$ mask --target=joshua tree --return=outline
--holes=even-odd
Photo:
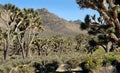
[[[17,8],[16,6],[10,4],[7,4],[4,6],[4,10],[0,11],[1,13],[0,13],[0,18],[5,24],[3,24],[5,28],[3,28],[1,27],[1,37],[4,44],[3,46],[4,47],[4,59],[6,59],[7,56],[7,51],[8,51],[8,49],[10,49],[10,43],[11,41],[10,41],[11,37],[13,36],[11,35],[13,32],[12,31],[13,29],[12,29],[12,25],[14,24],[12,22],[14,22],[14,20],[12,20],[16,18],[15,16],[17,15],[14,14],[12,13],[13,12],[15,13],[18,14],[19,11],[21,10]],[[11,12],[11,11],[13,11]]]
[[[84,52],[82,51],[86,52],[87,51],[86,46],[88,46],[88,41],[90,40],[90,36],[85,34],[80,34],[76,36],[75,39],[77,42],[76,49],[75,47],[76,51],[81,51]]]
[[[27,57],[30,56],[30,48],[32,44],[33,40],[34,42],[35,37],[37,37],[38,33],[44,30],[42,29],[41,25],[41,21],[39,16],[38,16],[36,11],[32,9],[23,9],[22,11],[24,18],[23,16],[24,20],[22,23],[24,25],[20,26],[19,27],[19,31],[22,32],[19,37],[20,38],[22,39],[20,40],[21,42],[22,43],[26,44],[25,45],[25,47],[24,47],[26,51],[26,55]],[[25,40],[23,41],[21,41],[21,40]]]
[[[76,0],[78,5],[82,8],[90,8],[97,11],[99,13],[100,17],[99,16],[97,21],[96,19],[96,15],[94,15],[91,17],[88,15],[86,15],[85,19],[85,23],[81,23],[83,24],[81,26],[85,29],[87,29],[89,34],[96,35],[96,38],[98,39],[93,39],[89,42],[91,46],[97,46],[99,45],[103,47],[106,52],[112,51],[117,47],[115,46],[120,46],[120,7],[119,5],[120,3],[116,1],[119,1],[117,0]]]
[[[31,44],[38,33],[43,30],[41,26],[41,24],[40,17],[38,16],[36,11],[31,8],[27,9],[25,9],[25,8],[21,10],[22,9],[20,9],[14,5],[10,4],[5,4],[4,7],[4,9],[0,11],[1,12],[0,15],[1,15],[0,18],[3,22],[4,20],[4,22],[3,26],[7,28],[2,28],[1,32],[3,36],[2,38],[4,39],[4,59],[6,59],[8,53],[7,52],[10,48],[10,46],[14,45],[14,41],[17,40],[19,44],[22,51],[22,55],[24,59],[25,55],[25,51],[26,52],[26,56],[28,56],[31,54],[29,53]]]

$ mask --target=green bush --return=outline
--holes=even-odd
[[[100,68],[102,65],[103,60],[101,56],[97,57],[92,57],[87,59],[81,63],[81,67],[84,69],[86,69],[90,70]]]
[[[117,60],[116,56],[112,55],[107,55],[104,60],[103,62],[103,66],[111,65],[115,60]]]

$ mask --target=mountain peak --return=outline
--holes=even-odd
[[[45,8],[40,8],[42,9],[38,9],[38,11],[43,12],[47,12],[49,11]]]
[[[72,20],[68,22],[78,24],[80,25],[82,21],[79,19],[77,20],[72,21]]]
[[[80,27],[80,25],[76,25],[73,21],[72,23],[68,21],[63,18],[60,17],[53,13],[48,11],[46,8],[41,8],[43,9],[38,9],[39,15],[41,16],[41,20],[43,24],[43,26],[45,30],[44,32],[39,35],[44,36],[48,36],[59,35],[68,36],[72,36],[82,33],[79,27]],[[81,20],[76,20],[79,21]]]

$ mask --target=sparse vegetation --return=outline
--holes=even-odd
[[[45,18],[43,17],[49,16],[51,17],[49,12],[45,9],[35,10],[31,8],[25,9],[27,8],[20,9],[14,5],[10,4],[5,4],[0,11],[0,18],[3,22],[0,23],[4,24],[0,28],[0,73],[56,73],[57,68],[59,68],[61,64],[62,65],[66,72],[70,73],[74,71],[75,72],[77,71],[83,73],[119,73],[120,71],[120,60],[119,35],[120,33],[119,28],[120,30],[119,23],[119,10],[117,11],[118,15],[117,18],[114,13],[112,17],[109,13],[109,11],[115,13],[117,9],[113,7],[112,6],[114,2],[110,0],[77,0],[77,4],[82,8],[91,8],[98,11],[100,14],[100,18],[99,16],[97,21],[95,16],[94,14],[91,18],[89,15],[86,15],[85,22],[86,23],[82,22],[81,25],[82,30],[86,29],[88,30],[88,34],[79,34],[73,37],[70,36],[56,35],[48,37],[41,37],[40,32],[44,31],[41,25],[43,20],[43,23],[45,28],[47,27],[45,26],[50,26],[50,29],[55,29],[55,31],[57,31],[63,28],[63,29],[65,32],[66,34],[72,34],[74,31],[70,33],[67,31],[71,31],[76,28],[76,26],[72,28],[71,29],[71,25],[62,25],[59,29],[57,28],[53,28],[59,25],[59,23],[70,23],[66,21],[62,19],[57,18],[57,16],[52,15],[53,17],[54,18],[49,21],[49,18]],[[52,21],[54,25],[50,25],[48,24]],[[44,18],[42,19],[41,20],[40,14],[42,14],[43,13],[42,17]],[[64,29],[63,26],[64,28],[64,26],[70,30],[65,30]],[[63,22],[55,23],[57,22],[63,20]],[[74,23],[72,20],[70,24]],[[102,4],[104,6],[99,6]],[[111,21],[108,19],[110,17]],[[44,24],[46,21],[48,23]],[[115,1],[115,5],[116,4],[116,0]],[[118,9],[120,8],[118,5]],[[108,6],[105,5],[108,4]]]

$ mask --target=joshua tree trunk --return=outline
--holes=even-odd
[[[37,50],[38,48],[37,52],[38,50],[38,55],[40,55],[40,49],[41,49],[39,45],[37,45]]]
[[[22,51],[22,56],[24,60],[25,57],[25,53],[24,48],[22,43],[21,47]]]
[[[7,52],[6,43],[5,41],[4,48],[4,60],[6,60],[7,56]]]
[[[106,46],[105,52],[107,52],[108,54],[109,50],[109,45],[107,43]]]
[[[10,30],[8,28],[7,36],[5,44],[4,53],[4,60],[6,60],[7,59],[8,49],[10,49]]]
[[[35,37],[35,33],[33,32],[32,31],[30,28],[29,33],[29,38],[28,39],[29,43],[25,46],[27,46],[26,51],[26,57],[31,57],[31,53],[30,53],[32,42],[33,42]],[[35,28],[32,30],[35,31]],[[33,33],[33,34],[32,35],[32,33]]]
[[[110,52],[111,49],[113,44],[111,43],[113,42],[109,42],[104,46],[102,46],[104,49],[106,53]]]
[[[17,36],[18,41],[20,45],[20,47],[22,51],[22,56],[24,60],[25,57],[25,53],[24,49],[24,45],[23,41],[25,41],[21,39],[20,41],[20,38]],[[21,43],[21,41],[22,41],[22,42]]]
[[[30,48],[28,46],[26,52],[26,57],[31,57]]]

